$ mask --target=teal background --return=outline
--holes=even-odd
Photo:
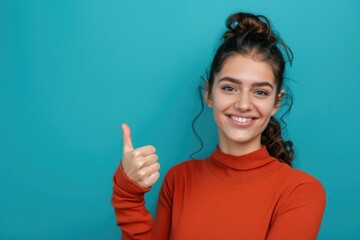
[[[135,146],[151,144],[158,148],[162,178],[171,166],[188,158],[189,154],[197,150],[199,145],[191,130],[191,121],[200,108],[196,89],[209,65],[224,28],[225,18],[231,13],[240,10],[263,14],[270,18],[275,28],[296,54],[293,67],[288,70],[295,101],[292,111],[288,118],[288,136],[294,141],[296,149],[295,166],[317,177],[325,186],[327,194],[327,206],[318,239],[360,239],[360,188],[358,147],[360,104],[360,2],[355,0],[330,1],[236,0],[152,0],[106,0],[22,1],[0,0],[0,239],[120,239],[120,233],[110,201],[112,193],[112,176],[121,158],[122,150],[121,122],[127,122],[131,127]],[[205,149],[197,154],[198,158],[207,156],[216,145],[216,131],[210,111],[206,110],[196,125],[205,143]],[[146,197],[148,209],[154,213],[161,178]]]

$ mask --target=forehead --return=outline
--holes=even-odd
[[[243,56],[239,54],[232,56],[225,60],[224,64],[221,70],[215,77],[215,82],[224,77],[229,77],[241,80],[244,83],[250,83],[250,84],[254,82],[265,81],[275,85],[275,78],[271,67],[268,63],[263,61],[259,61],[255,58],[251,56]]]

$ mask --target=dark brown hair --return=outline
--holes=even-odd
[[[277,87],[277,96],[283,88],[285,76],[284,78],[285,65],[288,60],[291,64],[293,59],[293,55],[290,49],[274,32],[271,28],[270,22],[264,15],[256,15],[249,13],[235,13],[228,17],[226,24],[227,29],[223,35],[221,44],[217,50],[212,62],[207,80],[205,86],[210,96],[213,87],[215,75],[220,72],[226,60],[230,57],[236,55],[250,56],[267,63],[272,69]],[[265,145],[270,155],[290,165],[294,154],[293,145],[292,141],[285,141],[282,136],[280,122],[272,116],[268,125],[261,135],[261,144]],[[289,108],[285,111],[284,115],[290,111],[292,103],[292,99],[291,95],[286,95],[285,99],[290,100],[290,104],[286,104]],[[194,123],[201,113],[195,117],[193,124],[194,131]],[[276,102],[281,101],[281,99],[277,99]],[[281,116],[281,121],[285,123],[282,118]],[[203,109],[203,100],[202,107]]]

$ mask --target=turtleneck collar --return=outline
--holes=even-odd
[[[269,163],[270,162],[265,160],[270,160],[271,157],[268,152],[265,146],[263,146],[259,149],[255,151],[240,156],[236,156],[228,154],[222,152],[218,146],[217,146],[215,151],[212,153],[211,157],[217,162],[221,165],[237,170],[249,170],[253,169],[258,168]]]
[[[244,155],[238,156],[231,155],[224,153],[217,147],[205,163],[208,173],[219,182],[226,184],[237,184],[254,181],[261,179],[271,174],[281,166],[281,164],[277,159],[270,156],[265,146],[263,146],[257,150]]]

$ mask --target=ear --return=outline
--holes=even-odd
[[[275,103],[272,111],[271,115],[274,116],[278,110],[281,104],[282,99],[285,94],[285,90],[282,89],[278,94],[276,97]]]
[[[204,95],[205,101],[208,107],[211,108],[213,107],[213,101],[211,97],[211,93],[209,92],[209,88],[208,81],[206,81],[205,84],[205,88]]]

